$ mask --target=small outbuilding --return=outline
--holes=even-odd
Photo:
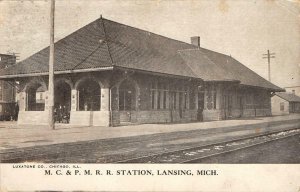
[[[293,93],[288,93],[282,92],[278,93],[278,92],[272,97],[271,101],[272,105],[272,115],[284,115],[292,113],[300,113],[300,97],[296,95]]]

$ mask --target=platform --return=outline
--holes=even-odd
[[[286,124],[292,124],[300,127],[300,114],[291,114],[291,115],[267,117],[263,117],[247,119],[240,119],[219,121],[203,122],[180,124],[153,124],[131,125],[115,127],[71,127],[67,124],[62,124],[56,125],[56,130],[51,130],[46,127],[34,126],[18,126],[12,122],[0,122],[0,151],[4,151],[10,149],[46,145],[84,141],[88,141],[106,139],[125,137],[129,137],[145,135],[169,133],[173,132],[200,131],[204,133],[225,132],[223,133],[235,131],[238,135],[239,130],[252,129],[259,133],[263,129],[267,130],[284,128],[286,126],[280,126]]]

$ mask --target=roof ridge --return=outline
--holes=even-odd
[[[214,62],[214,61],[209,58],[209,56],[199,49],[200,53],[204,55],[205,57],[219,68],[224,71],[225,71],[227,70],[222,69],[224,68],[219,67],[219,65]],[[227,72],[228,73],[233,73],[231,71],[227,71]],[[235,80],[240,82],[240,80],[234,79]],[[217,53],[216,51],[215,53]],[[218,54],[220,54],[219,52]]]
[[[100,18],[97,19],[79,28],[67,35],[63,37],[55,42],[54,41],[54,46],[55,44],[60,42],[66,38],[70,37],[70,36],[89,25],[90,25],[100,19]],[[50,47],[49,45],[45,47],[36,51],[31,55],[14,64],[9,67],[22,63],[25,60],[42,51]]]
[[[210,61],[214,64],[220,69],[228,73],[233,73],[231,71],[227,71],[220,67],[219,66],[218,64],[217,64],[208,57],[210,56],[208,56],[199,49],[199,50],[201,53],[202,54]],[[231,79],[229,80],[234,80],[239,82],[239,83],[242,81],[235,79]]]
[[[202,47],[198,47],[201,49],[202,49],[215,53],[220,54],[224,56],[232,58],[233,57],[224,53],[219,52],[212,50]]]
[[[106,45],[107,49],[111,62],[112,65],[114,65],[114,61],[112,57],[112,54],[111,54],[108,42],[107,33],[106,35],[105,25],[103,21],[102,15],[101,14],[99,21],[98,23],[97,21],[98,26],[100,21],[101,21],[104,34],[105,42],[104,42]],[[100,25],[99,27],[101,28]]]
[[[186,51],[199,50],[199,48],[198,48],[193,48],[189,49],[180,49],[176,51],[178,52]]]
[[[135,27],[128,25],[118,22],[102,17],[102,19],[107,21],[121,25],[128,27],[144,32],[152,34],[163,38],[179,42],[180,43],[181,43],[191,46],[198,47],[194,45],[180,40],[174,39],[173,39],[169,37],[164,36],[150,31],[147,31],[147,30],[136,27]]]
[[[185,65],[189,67],[194,75],[198,77],[202,80],[204,80],[198,76],[199,75],[195,73],[193,68],[183,59]],[[178,51],[179,54],[182,59],[182,56],[180,52]]]
[[[96,46],[96,50],[95,48],[86,58],[84,58],[78,63],[74,66],[72,70],[73,70],[85,62],[89,57],[95,53],[96,53],[97,50],[99,50],[100,46],[101,47],[101,43],[100,45],[99,44],[97,48]]]

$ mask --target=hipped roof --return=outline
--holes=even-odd
[[[234,81],[239,82],[243,85],[265,88],[274,91],[282,91],[282,89],[264,79],[254,72],[243,65],[232,57],[186,43],[165,37],[146,31],[125,25],[102,18],[99,18],[55,43],[55,58],[54,71],[62,73],[81,72],[88,69],[92,70],[111,69],[119,67],[150,72],[181,76],[200,79],[207,81]],[[48,73],[49,51],[49,47],[38,52],[18,63],[0,71],[0,78],[10,78],[16,76],[29,76]]]

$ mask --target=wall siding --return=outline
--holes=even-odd
[[[274,95],[271,100],[272,106],[272,115],[285,115],[289,114],[289,102],[288,102],[285,100],[281,98],[276,95]],[[284,109],[282,112],[280,109],[280,103],[283,103],[284,105]]]
[[[18,122],[18,124],[25,124],[40,125],[44,125],[48,124],[48,111],[19,111]]]
[[[197,119],[197,111],[195,110],[188,110],[182,111],[182,115],[180,118],[180,112],[177,110],[171,110],[173,111],[167,110],[149,110],[147,111],[131,111],[131,123],[143,124],[144,123],[168,123],[183,122],[187,122],[196,121]],[[113,111],[113,121],[114,125],[118,125],[122,124],[120,121],[120,115],[119,117],[120,112],[115,111],[114,113]]]
[[[70,114],[70,124],[74,125],[95,126],[110,126],[110,114],[113,126],[117,126],[124,123],[124,118],[121,120],[122,114],[119,110],[119,97],[118,92],[123,79],[127,79],[134,83],[138,88],[136,99],[136,109],[130,112],[130,122],[125,123],[135,123],[139,124],[146,123],[176,123],[197,121],[198,92],[207,93],[208,86],[215,86],[215,90],[216,104],[212,107],[207,107],[207,97],[204,98],[203,120],[206,121],[220,120],[224,119],[244,117],[267,116],[271,115],[271,102],[269,92],[263,89],[245,87],[237,84],[219,83],[213,83],[197,82],[186,79],[149,75],[134,73],[127,75],[120,72],[111,82],[107,82],[110,78],[109,73],[101,72],[90,74],[92,77],[101,81],[107,91],[109,86],[113,86],[111,98],[112,110],[112,114],[109,110],[109,101],[106,97],[105,104],[106,108],[102,111],[80,111],[72,110]],[[45,111],[24,111],[20,103],[20,118],[19,123],[28,124],[41,124],[46,123],[47,116]],[[152,82],[159,82],[162,88],[158,88],[158,83],[154,89],[157,96],[157,92],[167,91],[166,108],[162,108],[163,104],[161,95],[160,104],[160,110],[157,103],[152,110],[152,101],[150,91]],[[182,101],[185,97],[185,92],[188,99],[186,103],[186,109],[184,102],[179,111],[179,95],[182,94]],[[176,93],[176,109],[172,108],[174,105],[170,92]],[[230,105],[226,110],[224,100],[226,95],[230,100]],[[85,74],[81,74],[74,77],[74,87],[76,83]],[[106,91],[105,97],[110,96]],[[158,98],[153,100],[157,102]]]

